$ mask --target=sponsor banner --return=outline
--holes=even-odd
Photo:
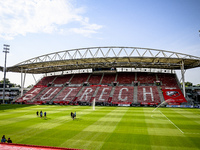
[[[38,88],[47,87],[46,85],[35,85],[34,87]]]
[[[144,102],[139,103],[142,105],[158,105],[158,103],[154,103],[152,102],[150,103]]]
[[[182,93],[180,89],[162,89],[164,98],[166,102],[171,103],[180,103],[187,102]]]
[[[130,106],[131,102],[112,102],[112,104],[129,104]]]
[[[174,103],[168,103],[168,105],[180,105],[180,103],[172,102]]]
[[[76,87],[77,86],[83,86],[80,84],[69,84],[68,86],[72,87],[72,86]]]
[[[161,88],[168,89],[178,89],[175,87],[163,87]]]
[[[109,85],[89,85],[92,87],[107,87]]]
[[[165,107],[170,107],[183,108],[200,108],[200,106],[186,105],[168,105]]]
[[[129,104],[118,104],[118,106],[124,106],[129,107],[131,105]]]

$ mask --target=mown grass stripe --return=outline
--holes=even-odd
[[[182,133],[185,133],[175,124],[167,117],[166,118],[166,114],[165,116],[161,111],[159,111],[170,123],[174,126]]]
[[[62,144],[61,146],[65,145],[71,147],[75,147],[76,145],[80,145],[79,146],[75,148],[78,148],[89,149],[93,147],[93,142],[101,137],[101,142],[98,142],[98,145],[96,145],[95,149],[101,149],[101,147],[103,144],[105,140],[109,135],[109,133],[112,133],[115,128],[117,125],[117,124],[121,119],[123,115],[126,111],[127,110],[123,111],[118,108],[113,109],[115,110],[111,110],[111,112],[106,113],[105,116],[102,117],[95,122],[84,129],[78,134],[73,137]],[[111,126],[109,126],[112,122],[113,119],[114,123],[115,124],[112,124],[111,128],[107,128]],[[112,114],[112,117],[109,115]],[[115,115],[115,116],[113,115],[114,113]],[[117,121],[115,120],[118,120],[118,122]],[[116,112],[118,113],[115,113]]]
[[[91,106],[80,106],[38,105],[31,106],[17,105],[0,105],[0,134],[5,134],[7,138],[10,136],[14,143],[29,144],[38,145],[55,146],[72,148],[99,149],[176,149],[200,149],[199,140],[200,142],[200,134],[194,134],[199,133],[200,129],[199,119],[200,109],[174,108],[159,108],[152,112],[154,108],[146,107],[96,107],[96,111],[93,111]],[[37,110],[47,111],[47,119],[41,119],[35,115]],[[77,118],[73,121],[70,116],[71,111],[77,111]],[[167,120],[169,119],[185,133],[183,134]],[[158,111],[160,111],[168,118],[166,118]]]

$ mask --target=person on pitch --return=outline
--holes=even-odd
[[[44,112],[44,118],[46,118],[46,112]]]
[[[12,143],[12,140],[9,138],[8,137],[7,143]]]
[[[42,120],[43,113],[44,112],[40,111],[40,116]]]
[[[37,110],[36,115],[39,116],[39,112]]]
[[[71,117],[73,120],[73,112],[71,112]]]

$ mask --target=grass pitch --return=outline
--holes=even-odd
[[[140,107],[97,107],[94,111],[91,106],[72,106],[38,105],[0,105],[0,135],[6,135],[6,138],[10,137],[14,144],[15,143],[37,145],[52,146],[72,148],[87,149],[93,150],[108,149],[155,149],[186,150],[191,149],[193,150],[200,149],[200,109],[174,108],[159,108],[153,111],[156,108]],[[40,111],[47,112],[47,119],[42,119],[36,116],[36,111]],[[70,116],[71,111],[77,111],[77,118],[73,121]]]

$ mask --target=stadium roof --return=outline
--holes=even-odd
[[[68,50],[61,51],[40,56],[24,61],[13,66],[7,68],[7,71],[12,72],[21,72],[22,69],[27,71],[25,73],[31,73],[35,74],[46,73],[61,71],[78,69],[97,68],[121,67],[144,68],[149,68],[172,69],[179,69],[184,62],[184,68],[187,69],[198,67],[200,67],[200,57],[169,51],[163,50],[135,47],[90,47],[88,48],[83,48]]]

